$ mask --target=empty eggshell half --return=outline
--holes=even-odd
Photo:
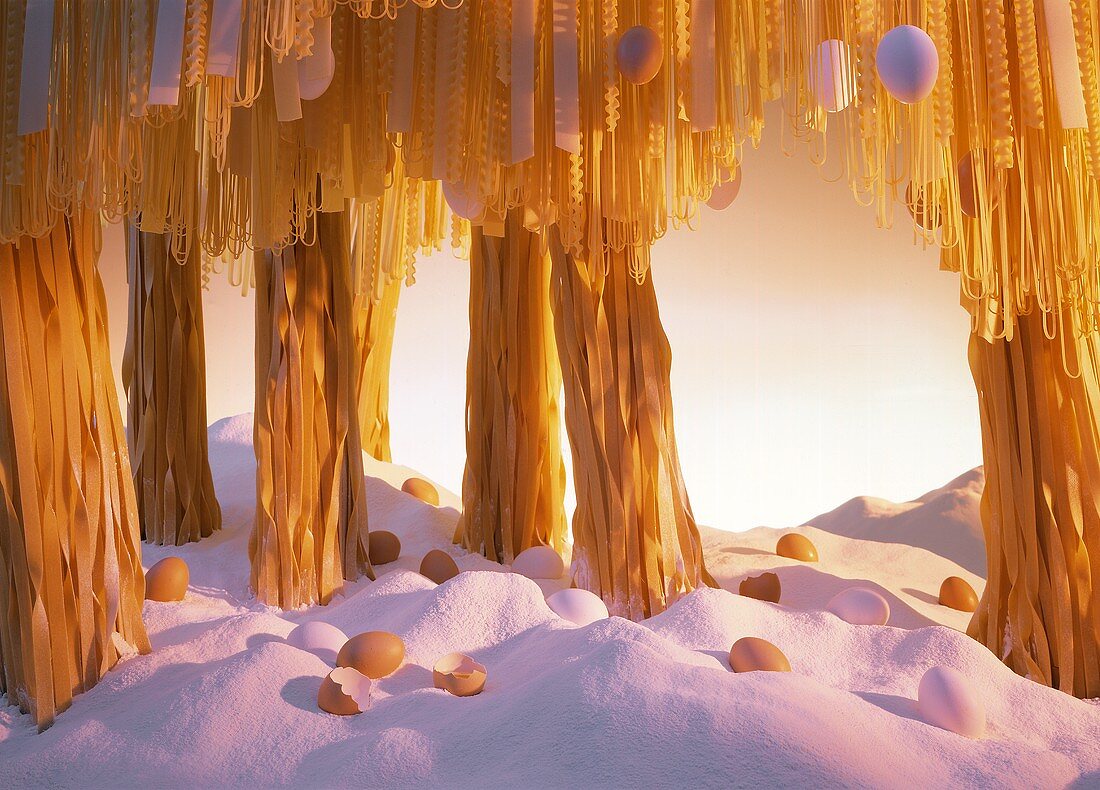
[[[145,581],[146,589],[145,598],[152,601],[165,602],[183,601],[189,582],[189,570],[185,561],[178,557],[168,557],[154,564],[145,575]]]
[[[323,680],[318,693],[317,704],[322,711],[337,715],[354,715],[362,712],[370,707],[372,681],[353,667],[334,668]]]
[[[986,729],[986,714],[984,706],[968,678],[958,671],[946,666],[933,666],[925,672],[918,685],[917,705],[920,715],[927,723],[969,738],[982,738]]]
[[[439,506],[439,497],[437,489],[429,482],[421,478],[413,478],[406,479],[402,486],[402,491],[428,504],[435,506]]]
[[[381,530],[371,530],[369,534],[369,557],[372,565],[378,565],[387,564],[395,561],[399,558],[401,545],[397,536],[392,532]]]
[[[420,574],[436,583],[441,584],[458,575],[459,569],[454,559],[448,554],[442,550],[434,549],[424,555],[419,570]]]
[[[863,587],[852,587],[841,591],[830,600],[827,606],[827,610],[850,624],[861,625],[886,625],[890,617],[890,606],[886,599],[876,591]]]
[[[957,576],[949,576],[942,582],[939,594],[939,604],[964,612],[972,612],[976,611],[979,601],[977,594],[971,585],[965,580]]]
[[[552,548],[548,546],[533,546],[521,552],[515,558],[511,566],[513,571],[532,579],[559,579],[564,575],[565,571],[564,563],[560,555]]]
[[[781,596],[781,584],[777,573],[765,572],[758,576],[745,578],[739,585],[739,595],[773,603],[779,603]]]
[[[339,652],[348,640],[344,632],[332,625],[324,622],[317,621],[299,624],[287,637],[288,644],[307,652],[313,653],[327,662],[335,663]]]
[[[353,667],[365,676],[375,679],[382,678],[396,671],[404,659],[405,649],[402,639],[394,634],[382,631],[370,631],[358,635],[348,640],[338,653],[337,662],[338,667]]]
[[[470,657],[461,653],[455,652],[438,659],[433,668],[433,680],[436,688],[443,689],[456,696],[472,696],[480,693],[484,687],[487,675],[485,667]]]
[[[606,619],[610,616],[606,605],[600,597],[589,591],[581,589],[571,588],[556,592],[546,599],[549,608],[561,617],[574,623],[579,626],[585,626],[598,620]]]
[[[735,672],[769,671],[790,672],[791,668],[789,661],[785,655],[778,647],[764,639],[753,637],[743,637],[735,642],[731,648],[729,655],[729,662],[731,669]]]
[[[815,545],[805,536],[797,533],[789,533],[784,535],[777,541],[776,554],[783,557],[806,562],[817,562],[819,558]]]

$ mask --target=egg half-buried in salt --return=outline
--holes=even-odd
[[[345,633],[331,624],[319,621],[301,623],[287,636],[287,643],[297,648],[316,655],[326,662],[335,663],[339,652],[348,640]]]
[[[811,87],[818,102],[827,112],[838,112],[846,108],[856,96],[856,78],[851,65],[851,49],[848,44],[838,39],[829,39],[820,43],[815,50],[809,75]]]
[[[791,672],[791,667],[789,661],[782,651],[775,645],[763,639],[752,637],[743,637],[735,642],[729,652],[729,663],[732,670],[736,672],[770,671]]]
[[[919,683],[917,697],[917,709],[925,722],[969,738],[982,738],[986,729],[986,714],[983,703],[968,678],[958,671],[946,666],[933,666],[925,672]]]
[[[964,612],[972,612],[976,611],[979,601],[977,594],[971,585],[965,580],[957,576],[949,576],[942,582],[938,599],[940,604]]]
[[[779,538],[775,551],[778,556],[805,562],[817,562],[819,558],[815,545],[805,536],[797,533],[788,533]]]
[[[637,85],[648,83],[656,76],[660,69],[663,59],[663,53],[660,39],[657,33],[649,27],[638,25],[630,28],[623,33],[618,42],[616,50],[616,60],[619,71],[627,81]]]
[[[585,626],[602,619],[606,619],[610,616],[606,605],[600,597],[587,590],[571,588],[556,592],[546,598],[546,602],[550,609],[556,613],[559,617],[572,622],[579,626]]]
[[[565,573],[564,563],[560,555],[552,548],[548,546],[532,546],[516,556],[511,565],[512,570],[531,579],[560,579]]]
[[[319,707],[326,712],[337,715],[355,715],[364,711],[370,706],[372,684],[370,679],[352,667],[335,668],[323,679],[318,692],[317,702]]]
[[[146,600],[162,602],[183,601],[189,582],[189,570],[187,564],[179,557],[167,557],[153,565],[145,575],[146,592],[145,596]]]
[[[890,617],[890,606],[886,599],[876,591],[863,587],[852,587],[841,591],[830,600],[827,606],[827,610],[846,622],[856,625],[886,625]]]
[[[458,575],[459,569],[454,559],[444,551],[433,549],[424,555],[419,570],[420,574],[436,583],[441,584]]]
[[[429,482],[421,478],[417,478],[413,477],[406,480],[402,486],[402,491],[428,504],[435,506],[439,506],[439,495],[437,489]]]
[[[739,595],[771,603],[779,603],[781,596],[781,584],[777,573],[766,572],[754,577],[748,577],[739,584]]]
[[[456,696],[464,697],[479,694],[483,689],[486,681],[487,673],[485,667],[470,657],[456,652],[447,655],[437,661],[433,668],[433,681],[436,688],[445,690]]]
[[[379,565],[391,563],[399,558],[401,545],[397,536],[392,532],[381,530],[371,530],[369,534],[369,557],[372,565]]]
[[[405,653],[404,643],[397,635],[382,631],[370,631],[358,635],[348,640],[340,650],[336,662],[338,667],[353,667],[368,678],[377,679],[392,674],[402,663]]]
[[[728,171],[724,169],[721,174],[721,182],[715,185],[707,202],[707,206],[713,210],[720,211],[727,209],[734,201],[739,193],[742,177],[742,170],[739,165],[734,176],[730,180]]]
[[[939,67],[939,57],[934,42],[922,29],[911,25],[901,25],[890,30],[883,36],[876,51],[875,64],[879,78],[891,96],[901,102],[911,104],[921,101],[931,93],[937,79]]]

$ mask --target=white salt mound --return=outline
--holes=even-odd
[[[546,599],[546,603],[558,616],[579,626],[585,626],[602,619],[606,619],[610,616],[608,610],[602,599],[589,591],[581,589],[570,588],[556,592]]]
[[[986,726],[986,713],[980,698],[970,682],[963,674],[947,666],[933,666],[925,672],[920,681],[917,695],[918,709],[923,719],[928,723],[969,738],[979,739],[984,735]]]
[[[917,611],[961,615],[934,603],[939,581],[956,572],[922,549],[812,534],[824,560],[812,569],[773,555],[776,534],[760,537],[765,554],[741,554],[743,535],[707,533],[707,564],[728,560],[781,563],[785,595],[830,594],[804,601],[807,610],[766,604],[721,590],[699,589],[643,624],[611,617],[573,628],[550,609],[537,583],[452,547],[458,497],[440,489],[441,507],[430,508],[398,491],[413,471],[365,459],[371,526],[395,532],[407,551],[376,580],[349,582],[328,606],[282,615],[249,597],[247,543],[253,515],[254,463],[243,426],[225,424],[212,448],[215,483],[226,517],[222,533],[183,548],[143,546],[145,567],[170,553],[184,557],[191,569],[191,589],[185,602],[144,608],[154,652],[124,660],[41,734],[15,707],[0,708],[0,784],[7,787],[586,787],[1061,787],[1092,787],[1100,783],[1100,707],[1016,676],[985,648],[952,628],[853,626],[820,609],[839,583],[850,587],[856,575],[830,581],[837,568],[857,568],[885,546],[912,589],[927,590],[933,603]],[[332,666],[285,641],[295,627],[288,619],[323,620],[347,634],[380,629],[398,634],[406,645],[405,663],[393,674],[372,683],[370,709],[356,716],[332,716],[317,710],[318,690]],[[986,709],[989,737],[972,740],[927,723],[913,693],[932,666],[959,671]],[[433,689],[432,666],[441,656],[460,651],[485,667],[491,681],[479,695],[461,698]],[[730,646],[747,635],[781,646],[796,672],[733,673],[727,663]],[[465,573],[438,587],[415,572],[420,557],[432,548],[449,550]]]
[[[552,548],[548,546],[533,546],[523,551],[517,555],[512,563],[511,568],[515,572],[532,579],[560,579],[565,573],[564,563],[560,555]]]
[[[890,618],[890,606],[884,597],[873,590],[863,587],[853,587],[841,591],[829,601],[826,609],[844,621],[856,625],[886,625]]]

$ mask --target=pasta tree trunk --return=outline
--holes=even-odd
[[[130,222],[127,239],[129,287],[129,326],[122,374],[128,395],[128,442],[143,538],[152,543],[181,545],[208,536],[221,527],[221,513],[214,491],[208,455],[207,431],[205,347],[203,330],[201,261],[198,247],[191,244],[182,264],[172,255],[170,236],[140,231]]]
[[[356,377],[357,411],[363,450],[376,459],[388,462],[392,460],[388,411],[390,370],[398,304],[402,283],[401,279],[394,279],[383,285],[381,297],[375,300],[369,292],[360,292],[355,295],[354,315],[355,337],[358,364]]]
[[[562,384],[549,297],[550,260],[536,235],[522,227],[523,210],[508,212],[503,239],[488,235],[478,226],[473,227],[470,260],[470,341],[467,370],[466,427],[467,459],[463,481],[463,513],[456,535],[456,542],[493,560],[509,563],[522,551],[537,544],[550,546],[560,553],[564,547],[566,529],[564,498],[565,476],[561,444],[560,401]]]
[[[368,555],[368,529],[359,426],[355,405],[356,354],[353,321],[353,295],[350,275],[347,218],[343,213],[316,213],[316,240],[310,245],[299,243],[258,257],[256,275],[256,400],[254,437],[257,460],[257,515],[250,541],[251,587],[262,602],[287,608],[328,601],[346,580],[373,574]]]
[[[969,359],[979,398],[986,483],[980,506],[987,547],[988,583],[967,633],[987,646],[1017,673],[1080,697],[1100,697],[1100,417],[1099,342],[1096,330],[1081,335],[1072,327],[1061,327],[1052,340],[1044,330],[1044,314],[1037,310],[1018,319],[1012,339],[987,340],[975,333],[970,340]]]
[[[109,352],[106,304],[96,265],[98,220],[77,224],[65,219],[43,238],[22,238],[17,245],[0,245],[0,570],[0,652],[3,668],[0,685],[11,703],[30,713],[41,730],[51,725],[56,713],[70,706],[73,696],[94,686],[126,649],[150,650],[141,616],[144,593],[138,514]]]
[[[685,592],[713,582],[704,566],[700,539],[680,469],[674,433],[670,385],[671,351],[661,324],[651,275],[638,283],[633,272],[641,271],[634,248],[605,252],[600,260],[586,261],[566,252],[555,233],[549,243],[553,265],[551,286],[558,350],[565,381],[566,423],[572,452],[577,504],[573,520],[573,583],[602,596],[611,613],[637,620],[659,613]]]

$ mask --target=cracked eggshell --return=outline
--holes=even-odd
[[[424,555],[419,569],[419,573],[437,584],[441,584],[458,575],[459,569],[454,559],[444,551],[437,549],[433,549]]]
[[[790,672],[791,668],[789,661],[785,655],[777,646],[766,640],[755,637],[743,637],[735,642],[731,648],[728,659],[731,669],[735,672],[771,671]]]
[[[351,666],[332,670],[322,681],[318,694],[317,703],[320,710],[337,715],[355,715],[368,709],[370,705],[372,681]]]
[[[429,482],[421,478],[414,477],[406,480],[402,486],[402,491],[424,502],[433,506],[439,506],[439,495],[437,489]]]
[[[609,615],[606,605],[601,598],[590,591],[574,588],[557,591],[546,599],[549,608],[559,616],[574,623],[579,626],[586,626],[598,620],[607,619]]]
[[[335,663],[339,652],[344,645],[348,641],[345,633],[331,624],[319,621],[301,623],[287,637],[287,643],[301,650],[312,653],[329,663]]]
[[[841,591],[830,600],[827,606],[827,610],[850,624],[861,625],[886,625],[890,617],[890,607],[888,601],[876,591],[863,587],[852,587]]]
[[[167,557],[154,564],[145,575],[145,600],[163,602],[183,601],[189,582],[189,569],[185,561],[178,557]]]
[[[370,631],[358,635],[348,640],[340,650],[337,656],[337,667],[352,667],[369,678],[376,679],[389,675],[398,669],[404,659],[405,649],[402,639],[394,634],[382,631]]]
[[[771,603],[779,603],[781,596],[781,583],[777,574],[770,572],[766,572],[754,577],[751,576],[741,581],[739,588],[740,595]]]
[[[560,579],[565,573],[564,563],[560,555],[552,548],[548,546],[532,546],[516,556],[511,565],[512,570],[531,579]]]
[[[460,697],[478,695],[483,689],[486,681],[487,673],[485,667],[470,657],[461,653],[455,652],[438,659],[433,668],[433,680],[435,687]]]

